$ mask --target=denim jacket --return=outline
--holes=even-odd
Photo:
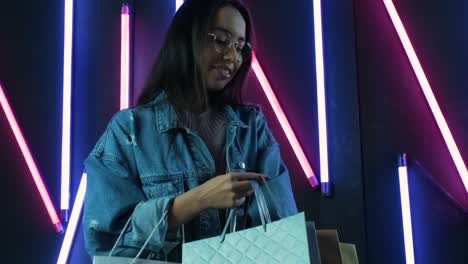
[[[215,176],[214,160],[201,138],[192,131],[177,122],[177,115],[163,91],[149,104],[121,111],[112,118],[107,128],[86,160],[87,186],[84,205],[83,224],[86,249],[91,256],[108,254],[116,241],[126,222],[130,218],[129,224],[117,246],[114,255],[134,257],[142,246],[175,197],[202,184]],[[267,125],[264,117],[258,107],[241,105],[238,106],[225,106],[224,110],[227,120],[225,147],[226,168],[232,172],[255,172],[267,176],[268,186],[275,197],[276,208],[264,189],[265,197],[273,220],[298,213],[291,188],[288,171],[281,159],[279,147]],[[166,259],[180,262],[182,237],[180,227],[169,230],[166,216],[149,241],[143,256],[150,259]],[[206,209],[185,228],[185,241],[195,240],[220,234],[221,228],[217,209]],[[249,204],[245,215],[249,220],[251,226],[260,225],[257,204],[254,200]]]

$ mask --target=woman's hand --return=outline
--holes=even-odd
[[[233,172],[217,176],[209,180],[197,188],[197,194],[200,204],[203,209],[212,208],[230,208],[240,206],[246,199],[249,196],[253,193],[249,180],[255,180],[260,182],[264,176],[256,173]]]
[[[246,197],[253,193],[249,180],[254,180],[261,181],[264,176],[260,174],[252,173],[227,173],[229,174],[220,175],[213,178],[201,185],[175,198],[172,205],[169,210],[168,221],[168,227],[171,229],[177,226],[188,222],[196,216],[200,214],[200,212],[208,208],[230,208],[239,206],[245,201]]]

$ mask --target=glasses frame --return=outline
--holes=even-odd
[[[245,41],[244,45],[239,53],[237,49],[240,44],[239,41],[235,40],[235,41],[231,40],[228,36],[226,43],[227,41],[229,43],[225,49],[223,50],[218,50],[218,45],[216,45],[216,40],[218,37],[218,35],[214,33],[208,33],[208,37],[212,38],[212,44],[215,51],[221,54],[224,54],[230,49],[234,46],[236,52],[237,60],[239,60],[238,54],[239,55],[243,63],[251,59],[252,55],[252,49],[250,43],[247,41]]]

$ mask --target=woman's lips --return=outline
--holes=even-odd
[[[229,67],[225,66],[215,66],[214,69],[218,72],[219,78],[225,80],[231,78],[232,75],[232,71]]]

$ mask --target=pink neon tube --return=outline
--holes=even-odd
[[[283,111],[274,93],[272,88],[263,71],[254,53],[252,59],[252,67],[267,97],[282,127],[306,175],[312,187],[316,187],[318,184],[318,182],[310,164],[307,159]]]
[[[33,158],[25,140],[22,132],[19,126],[11,108],[9,104],[6,96],[3,90],[3,88],[0,83],[0,102],[3,110],[5,114],[16,139],[16,140],[26,162],[34,181],[51,220],[57,232],[63,232],[63,227],[60,221],[51,199],[45,186],[36,164]]]
[[[120,99],[120,109],[124,109],[129,107],[129,79],[130,79],[129,75],[130,51],[129,52],[130,46],[130,41],[129,37],[130,31],[129,25],[130,26],[129,8],[127,4],[122,5],[121,20],[121,85],[120,83],[121,88]]]
[[[404,153],[399,159],[399,165],[398,170],[399,174],[400,194],[401,201],[402,219],[403,223],[404,243],[405,250],[406,264],[415,264],[413,240],[411,215],[410,202],[409,190],[407,168],[406,156]]]
[[[401,41],[413,69],[417,77],[418,81],[432,112],[441,133],[447,146],[467,192],[468,192],[468,171],[454,139],[440,108],[418,58],[395,7],[391,0],[383,0],[390,17]]]

